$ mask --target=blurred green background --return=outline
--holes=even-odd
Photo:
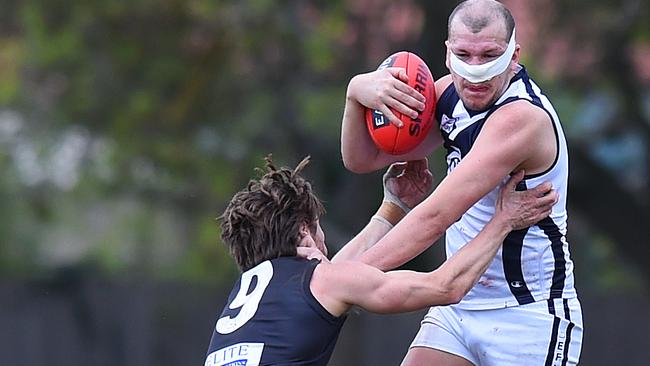
[[[0,6],[0,322],[0,365],[202,365],[215,320],[238,273],[221,241],[217,218],[233,193],[242,188],[269,152],[278,164],[293,166],[307,154],[313,158],[306,172],[329,212],[322,221],[331,251],[336,250],[362,228],[381,200],[380,172],[359,176],[344,170],[339,153],[340,124],[347,82],[353,75],[374,69],[387,55],[400,50],[414,51],[425,59],[436,78],[446,74],[443,60],[447,18],[457,1],[375,0],[294,1],[122,0],[4,0]],[[503,1],[514,14],[524,64],[553,101],[561,117],[570,146],[569,238],[585,320],[582,365],[647,365],[650,327],[650,14],[647,0],[510,1]],[[422,312],[382,317],[356,311],[345,326],[331,365],[398,365],[417,328]],[[445,253],[440,242],[405,267],[424,271],[439,265]],[[441,150],[429,159],[437,180],[445,174]]]

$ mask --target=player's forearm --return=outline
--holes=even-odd
[[[367,301],[373,303],[374,309],[367,309],[380,313],[392,313],[412,311],[432,306],[445,305],[459,302],[465,293],[458,292],[455,287],[449,285],[445,280],[442,274],[437,271],[426,273],[417,272],[405,270],[401,271],[397,270],[384,273],[385,277],[381,286],[377,287],[372,295]]]
[[[376,213],[365,227],[333,257],[332,262],[347,260],[357,260],[366,251],[374,245],[383,237],[402,219],[405,214],[399,207],[392,203],[384,201]]]
[[[396,268],[412,259],[434,244],[457,219],[482,197],[497,185],[498,181],[487,183],[475,174],[464,168],[462,162],[456,169],[442,181],[431,195],[414,209],[388,234],[362,256],[361,260],[365,263],[384,270]]]
[[[485,271],[493,260],[497,252],[511,228],[506,221],[504,221],[499,218],[493,218],[474,239],[468,243],[445,262],[435,271],[439,276],[443,282],[445,287],[449,289],[459,301],[476,283],[480,277]]]
[[[410,271],[391,271],[385,273],[383,283],[372,292],[372,294],[364,299],[367,303],[365,307],[368,310],[379,313],[395,313],[412,311],[436,305],[446,305],[452,303],[454,300],[444,287],[440,286],[440,281],[435,280],[435,274]]]
[[[437,241],[444,233],[447,227],[453,220],[443,217],[440,211],[426,208],[420,205],[415,208],[392,230],[374,246],[364,253],[360,258],[361,261],[384,271],[396,268],[404,264],[424,251]]]
[[[387,233],[392,227],[381,221],[373,219],[371,219],[361,232],[360,232],[349,242],[342,248],[337,253],[333,258],[331,262],[335,262],[347,260],[355,260],[364,252],[373,245]]]
[[[341,152],[344,164],[347,169],[356,173],[365,173],[377,170],[385,166],[387,162],[382,163],[377,160],[380,153],[378,149],[374,144],[366,130],[365,115],[365,108],[352,96],[355,79],[350,82],[346,96],[346,100],[342,123],[341,140]]]

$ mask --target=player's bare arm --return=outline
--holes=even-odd
[[[362,231],[358,234],[338,252],[332,261],[352,260],[356,259],[364,252],[373,245],[403,218],[407,212],[425,199],[431,191],[433,183],[433,177],[428,168],[427,158],[413,161],[396,163],[392,164],[383,176],[384,198],[380,207],[377,212]]]
[[[456,168],[443,180],[429,197],[411,212],[390,232],[361,257],[362,261],[384,270],[395,268],[405,263],[425,250],[441,237],[447,228],[478,200],[500,184],[513,170],[524,169],[531,174],[543,171],[553,164],[556,152],[556,143],[552,125],[547,114],[538,108],[525,101],[517,101],[503,107],[488,119],[470,152],[464,157]],[[408,235],[410,239],[409,245],[403,245],[400,240]]]
[[[312,291],[321,304],[334,315],[343,315],[354,303],[372,312],[387,313],[410,311],[433,305],[444,305],[458,302],[473,286],[492,260],[504,238],[512,230],[528,226],[548,215],[558,198],[556,193],[551,191],[550,185],[546,184],[537,191],[515,192],[516,183],[524,177],[522,173],[511,179],[501,191],[497,209],[493,218],[477,237],[435,271],[428,273],[421,273],[410,271],[394,271],[385,273],[375,268],[359,262],[347,261],[336,263],[323,263],[317,267],[311,285]]]
[[[380,169],[395,161],[417,160],[427,156],[442,143],[442,139],[438,131],[433,129],[422,143],[412,151],[403,155],[390,155],[378,149],[368,134],[364,118],[365,107],[379,110],[387,116],[392,123],[398,125],[402,122],[394,115],[390,108],[405,114],[417,117],[418,111],[424,109],[425,100],[423,96],[405,83],[407,76],[403,69],[393,68],[388,68],[354,76],[350,81],[346,94],[346,100],[342,124],[341,143],[341,151],[344,163],[347,169],[357,173],[365,173]],[[436,92],[439,96],[452,80],[448,76],[436,81]]]

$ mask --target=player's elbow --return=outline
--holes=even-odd
[[[368,173],[374,171],[373,167],[368,162],[368,160],[364,159],[354,158],[355,154],[343,154],[343,163],[345,168],[350,171],[354,173],[359,174]]]
[[[353,160],[348,158],[349,159],[344,158],[343,161],[344,167],[348,170],[354,173],[358,174],[365,173],[365,171],[363,171],[362,166],[357,162]]]
[[[467,293],[467,288],[461,283],[457,280],[453,278],[447,277],[442,273],[433,272],[435,275],[434,280],[437,285],[438,301],[438,305],[445,305],[456,304],[460,302]]]
[[[447,296],[446,300],[448,301],[448,304],[456,304],[460,302],[464,297],[466,293],[466,291],[458,286],[451,286],[451,287],[447,292]]]
[[[440,290],[439,303],[438,305],[447,305],[456,304],[460,302],[463,298],[466,292],[452,285],[448,287],[444,287]]]

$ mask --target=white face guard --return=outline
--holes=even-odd
[[[471,83],[479,83],[487,81],[504,72],[508,67],[514,53],[516,44],[515,37],[515,30],[513,29],[512,35],[505,51],[502,55],[495,59],[486,63],[477,65],[470,65],[461,60],[452,52],[450,52],[450,67],[454,72]]]

